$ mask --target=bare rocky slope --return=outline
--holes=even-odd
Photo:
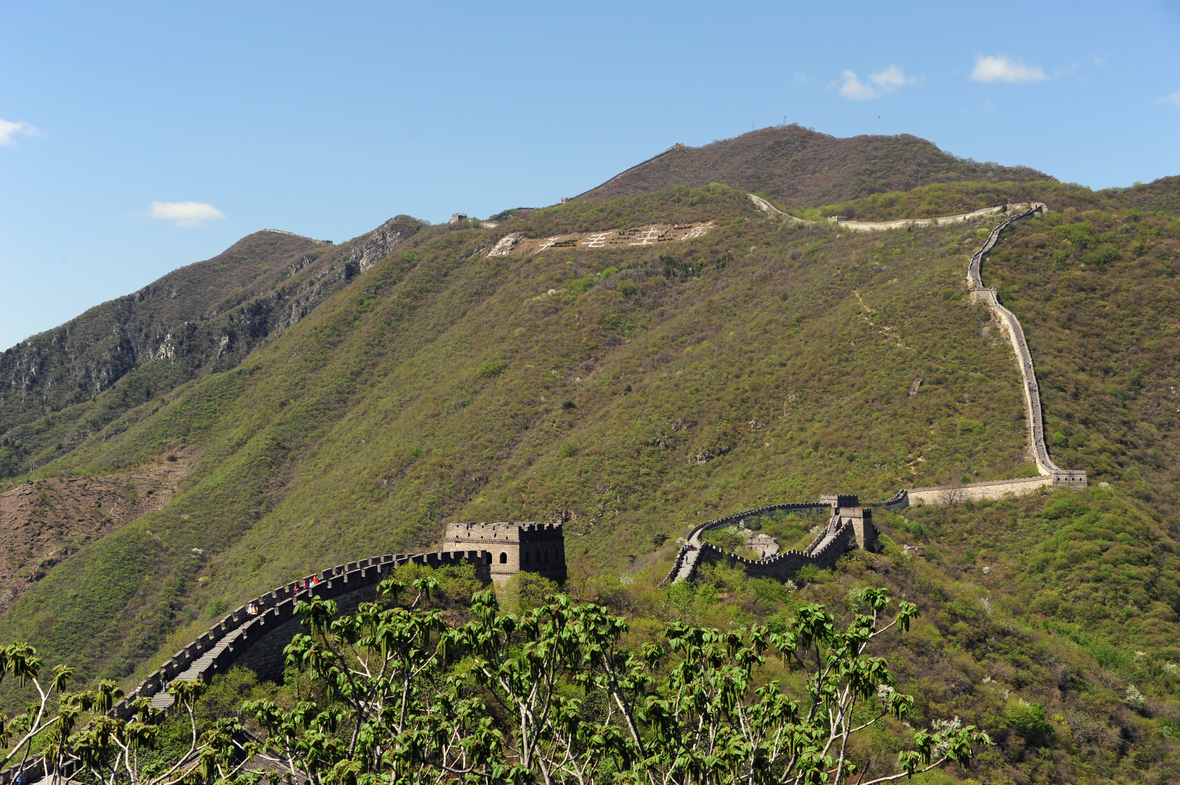
[[[0,494],[0,613],[6,610],[30,588],[47,575],[54,566],[83,547],[147,512],[161,510],[170,503],[189,465],[189,456],[172,454],[129,471],[99,476],[62,475],[31,480]]]
[[[1046,181],[1054,178],[1024,166],[1011,167],[960,159],[913,135],[861,136],[841,139],[793,125],[762,129],[730,139],[695,148],[677,144],[662,153],[623,172],[577,198],[604,199],[650,193],[680,186],[696,187],[716,182],[767,196],[790,208],[823,205],[880,193],[904,191],[935,183],[966,181]]]

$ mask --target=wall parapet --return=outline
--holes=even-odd
[[[1043,202],[1033,202],[1025,211],[1011,217],[992,230],[981,248],[972,257],[968,267],[966,281],[973,302],[982,302],[987,305],[1011,343],[1022,379],[1022,393],[1026,406],[1028,438],[1039,473],[1043,476],[1053,478],[1051,482],[1068,487],[1086,487],[1085,471],[1068,471],[1060,469],[1051,459],[1044,436],[1043,415],[1033,360],[1020,322],[1013,313],[999,302],[996,289],[983,286],[982,265],[985,257],[996,245],[1003,231],[1017,222],[1048,210]]]
[[[689,532],[677,553],[671,568],[660,584],[661,586],[691,579],[696,567],[704,556],[703,546],[708,545],[701,540],[701,536],[707,531],[739,523],[745,519],[783,512],[801,512],[808,513],[831,511],[833,515],[832,521],[809,546],[809,550],[817,547],[843,511],[845,518],[852,518],[847,512],[850,507],[838,507],[839,503],[848,502],[856,504],[864,511],[863,518],[870,522],[858,536],[860,540],[875,543],[875,529],[871,523],[871,509],[896,510],[909,505],[908,490],[902,489],[886,500],[860,506],[856,495],[823,495],[819,503],[790,503],[766,506],[708,521],[698,525]],[[807,552],[781,551],[776,554],[757,561],[757,563],[766,563],[795,554],[801,558],[811,558]],[[865,531],[872,526],[872,534]],[[742,558],[728,553],[734,559]]]
[[[172,703],[171,696],[162,690],[162,680],[172,681],[177,679],[210,681],[214,675],[226,672],[256,644],[282,624],[296,618],[294,610],[296,602],[316,597],[330,599],[376,587],[394,568],[407,564],[419,564],[435,568],[473,564],[478,578],[490,583],[488,551],[464,550],[408,554],[388,554],[344,563],[279,586],[236,608],[175,654],[114,706],[108,715],[128,721],[135,713],[130,704],[139,697],[153,698],[153,706],[166,710]]]

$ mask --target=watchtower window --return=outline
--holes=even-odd
[[[499,563],[503,564],[507,564],[507,555],[505,552],[501,552],[499,556]]]
[[[524,557],[524,564],[527,564],[526,565],[530,563],[530,554],[527,552],[525,552]]]

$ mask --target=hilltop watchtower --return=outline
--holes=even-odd
[[[560,583],[567,579],[563,530],[560,524],[551,524],[497,522],[493,523],[452,523],[447,525],[443,551],[480,550],[490,552],[490,569],[492,580],[501,585],[519,571],[533,572]]]

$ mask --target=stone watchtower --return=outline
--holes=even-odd
[[[530,522],[518,523],[499,522],[495,523],[452,523],[447,525],[443,551],[477,550],[490,552],[490,569],[492,581],[502,586],[512,575],[522,571],[533,572],[559,583],[566,581],[566,566],[562,525],[539,524]]]

